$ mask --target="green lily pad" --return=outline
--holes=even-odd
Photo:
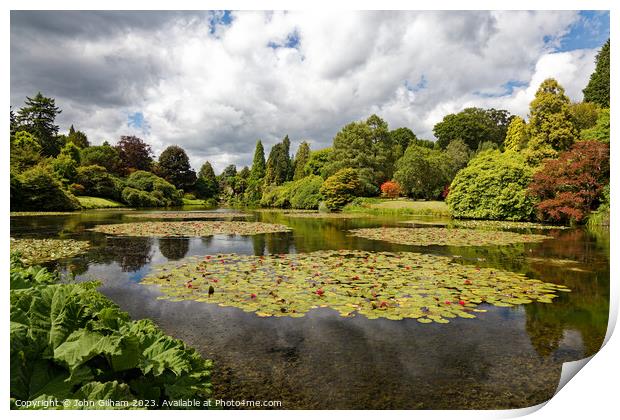
[[[15,239],[11,238],[10,243],[11,252],[16,252],[20,254],[20,260],[27,265],[33,265],[45,262],[57,260],[74,256],[85,252],[90,246],[89,242],[85,241],[80,241],[69,239]]]
[[[290,229],[284,225],[256,222],[218,221],[181,221],[177,222],[148,222],[98,225],[89,230],[112,235],[136,236],[157,237],[169,237],[182,236],[186,237],[197,236],[208,236],[218,234],[228,234],[251,235],[281,232],[288,232]]]
[[[53,216],[68,215],[72,215],[79,214],[79,212],[41,212],[29,211],[25,211],[23,212],[10,212],[10,217],[34,216]]]
[[[399,244],[425,246],[432,245],[463,246],[476,246],[507,245],[516,243],[531,242],[540,242],[551,237],[541,235],[516,233],[512,232],[465,229],[437,228],[430,227],[426,228],[409,228],[385,227],[383,228],[367,228],[351,230],[349,232],[356,236],[368,239],[385,241]]]
[[[142,280],[143,284],[158,285],[165,298],[176,301],[192,300],[236,307],[248,312],[255,312],[260,316],[302,316],[313,308],[327,307],[335,310],[343,316],[363,315],[371,319],[384,318],[395,320],[414,318],[423,323],[430,322],[445,323],[454,318],[474,318],[480,303],[510,307],[519,302],[548,301],[552,299],[550,291],[557,292],[564,291],[563,286],[532,279],[520,274],[459,264],[451,258],[407,252],[394,253],[341,250],[264,256],[225,254],[194,257],[159,266]]]
[[[329,219],[348,219],[355,218],[370,217],[369,215],[361,213],[338,213],[316,212],[289,212],[285,213],[286,217],[299,218],[306,218]]]
[[[552,229],[569,229],[570,227],[559,225],[544,224],[529,222],[507,221],[472,220],[455,220],[451,223],[456,227],[463,228],[486,229],[543,229],[547,230]]]
[[[197,211],[193,212],[157,212],[145,213],[126,215],[126,217],[135,218],[171,219],[212,219],[233,218],[248,217],[252,216],[251,214],[236,212],[206,212]]]

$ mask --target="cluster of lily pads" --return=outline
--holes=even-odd
[[[396,253],[341,250],[294,254],[285,254],[262,256],[230,254],[210,255],[162,265],[142,280],[144,284],[158,285],[163,294],[160,298],[174,301],[191,300],[235,307],[262,316],[278,316],[301,317],[313,308],[322,307],[332,308],[344,316],[359,314],[371,319],[384,318],[395,320],[415,318],[422,323],[447,323],[452,318],[475,318],[475,313],[486,311],[477,307],[483,303],[504,307],[535,302],[550,303],[557,293],[571,291],[563,286],[531,279],[519,274],[493,269],[458,264],[448,257],[405,252]]]
[[[97,225],[89,230],[111,235],[115,235],[149,237],[177,237],[206,236],[218,234],[228,234],[251,235],[282,232],[287,232],[291,229],[283,225],[258,222],[224,221],[178,221],[174,222],[147,222],[115,224]]]
[[[453,226],[466,228],[487,229],[538,229],[542,230],[561,229],[570,229],[567,226],[544,224],[529,222],[507,221],[474,220],[453,220]]]
[[[23,212],[10,212],[10,217],[32,216],[52,216],[69,215],[73,215],[79,213],[77,212],[51,212],[53,211],[47,212],[25,211],[21,211]]]
[[[89,242],[70,239],[17,239],[11,238],[10,243],[10,249],[12,253],[19,253],[21,262],[27,265],[33,265],[55,260],[72,257],[85,252],[90,246]]]
[[[143,218],[166,219],[213,219],[230,218],[249,217],[251,214],[236,212],[200,212],[162,212],[144,213],[127,215],[126,217],[135,218]]]
[[[310,212],[290,212],[286,213],[286,217],[301,218],[306,218],[329,219],[346,219],[355,218],[368,217],[370,216],[362,213],[344,213]]]
[[[475,246],[508,245],[516,243],[535,242],[539,242],[551,238],[544,235],[513,233],[515,232],[483,230],[432,227],[416,228],[383,227],[381,228],[366,228],[349,230],[355,236],[373,240],[378,240],[407,245],[427,246],[431,245],[462,246]]]

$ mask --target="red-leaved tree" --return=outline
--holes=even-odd
[[[391,198],[397,198],[401,193],[401,188],[400,186],[397,182],[393,181],[386,181],[380,187],[383,195],[386,197]]]
[[[556,222],[582,221],[599,203],[604,187],[609,181],[610,164],[609,159],[609,145],[596,141],[582,141],[576,143],[567,151],[562,153],[558,158],[545,161],[544,165],[534,176],[529,188],[529,193],[540,201],[536,205],[538,216],[541,220]]]

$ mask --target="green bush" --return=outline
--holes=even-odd
[[[183,202],[182,200],[183,194],[182,190],[178,190],[171,184],[165,180],[149,172],[143,171],[135,171],[126,180],[126,187],[123,191],[122,198],[128,205],[139,207],[153,207],[180,206]],[[140,194],[135,192],[140,190]]]
[[[11,408],[17,408],[15,400],[44,402],[54,400],[63,401],[61,408],[77,408],[77,400],[89,400],[95,403],[107,400],[131,402],[135,400],[153,400],[156,408],[165,408],[162,402],[182,399],[208,399],[211,394],[210,374],[211,361],[203,359],[198,353],[183,342],[166,335],[149,320],[131,321],[126,313],[96,290],[98,283],[90,282],[67,284],[55,284],[59,275],[40,268],[25,268],[16,258],[12,258],[10,278],[10,388]],[[127,405],[132,408],[144,407]]]
[[[86,166],[96,165],[105,167],[110,173],[120,174],[122,165],[117,149],[111,146],[104,144],[105,145],[86,147],[80,151],[80,161],[81,165]]]
[[[60,182],[55,178],[50,169],[42,166],[36,166],[17,176],[13,176],[11,180],[11,211],[18,211],[24,210],[43,211],[66,210],[75,210],[80,208],[78,201],[73,195],[64,190]]]
[[[299,180],[285,183],[284,185],[267,187],[260,201],[261,206],[268,207],[303,209],[318,209],[322,197],[320,190],[323,181],[320,176],[310,175]]]
[[[339,210],[354,199],[359,193],[362,187],[356,170],[350,168],[346,168],[340,170],[325,180],[320,189],[321,194],[325,197],[325,205],[332,211]]]
[[[117,179],[108,172],[105,167],[97,165],[92,165],[88,166],[82,166],[77,169],[76,183],[82,185],[84,188],[84,193],[81,195],[109,198],[116,200],[120,199],[122,190],[123,188],[122,181]]]
[[[151,194],[147,192],[143,191],[130,187],[126,187],[122,192],[122,200],[129,205],[133,207],[158,207],[163,205],[158,199]]]
[[[491,150],[479,154],[469,162],[468,166],[458,173],[452,183],[446,201],[453,217],[460,218],[486,219],[497,220],[530,220],[534,214],[534,205],[527,193],[527,188],[532,179],[533,171],[526,163],[525,158],[517,152],[509,151],[502,153],[497,150]]]

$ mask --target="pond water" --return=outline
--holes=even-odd
[[[518,229],[514,232],[546,234],[553,237],[542,242],[489,247],[407,246],[350,236],[346,230],[369,227],[397,226],[413,217],[367,217],[351,219],[292,218],[280,212],[253,212],[249,220],[285,224],[292,232],[248,236],[220,235],[198,238],[154,238],[109,236],[86,230],[98,224],[141,221],[133,210],[101,210],[72,215],[11,217],[11,236],[17,238],[67,238],[89,240],[93,246],[86,254],[47,265],[74,273],[79,281],[98,279],[102,284],[100,290],[136,319],[151,318],[167,333],[184,341],[215,362],[213,377],[215,397],[227,400],[281,400],[282,408],[327,409],[495,409],[527,407],[548,400],[556,390],[563,362],[589,357],[599,349],[606,333],[609,301],[609,230],[592,231],[582,228],[551,230]],[[358,249],[370,251],[408,251],[455,257],[460,263],[502,269],[571,288],[571,293],[562,293],[551,303],[532,303],[508,308],[482,305],[488,312],[478,314],[476,319],[454,319],[448,324],[421,324],[414,319],[392,320],[342,316],[328,308],[313,309],[303,318],[262,318],[237,308],[192,301],[173,302],[156,298],[161,295],[157,287],[139,283],[158,264],[193,256],[223,253],[253,254],[298,253],[327,249]],[[442,222],[440,218],[424,217],[427,222]]]

